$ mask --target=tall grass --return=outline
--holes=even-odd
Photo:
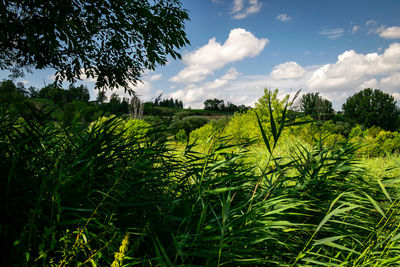
[[[282,116],[273,116],[274,111],[270,105],[270,136],[260,127],[271,164],[263,164],[261,170],[249,157],[249,144],[233,145],[229,138],[216,135],[209,139],[209,148],[202,154],[188,144],[184,152],[176,151],[166,140],[162,126],[153,129],[140,139],[126,139],[121,132],[114,131],[119,122],[114,117],[89,129],[78,124],[67,128],[55,126],[44,118],[29,119],[15,109],[0,109],[1,208],[0,221],[2,265],[49,266],[65,266],[82,264],[123,266],[240,266],[244,265],[291,266],[396,266],[400,262],[399,201],[397,177],[374,180],[360,167],[354,154],[357,148],[354,144],[342,143],[327,147],[318,139],[310,150],[300,144],[293,148],[289,158],[276,157],[274,150],[287,123],[286,106]]]

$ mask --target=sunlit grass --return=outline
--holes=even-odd
[[[271,135],[266,133],[261,122],[262,143],[234,142],[228,137],[215,135],[197,146],[176,143],[168,138],[162,126],[150,129],[141,139],[127,138],[123,132],[116,131],[118,120],[114,118],[106,119],[89,130],[79,125],[63,128],[38,120],[22,120],[18,111],[0,110],[0,148],[3,180],[0,189],[1,203],[0,230],[3,241],[1,249],[8,257],[3,259],[4,266],[19,265],[36,266],[75,266],[81,264],[104,266],[123,264],[127,266],[309,266],[396,266],[400,259],[400,234],[398,170],[389,168],[398,161],[398,156],[370,159],[364,159],[357,155],[358,145],[349,143],[339,143],[327,147],[321,139],[307,145],[285,136],[286,118],[276,121],[271,115],[270,122]]]

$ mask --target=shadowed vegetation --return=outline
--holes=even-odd
[[[305,124],[287,116],[290,102],[277,102],[270,91],[264,98],[262,108],[252,111],[267,156],[259,162],[252,161],[254,140],[232,141],[232,136],[224,136],[221,131],[214,132],[202,145],[202,152],[191,142],[180,150],[166,138],[168,130],[162,125],[148,127],[139,134],[129,133],[129,127],[117,117],[103,118],[89,127],[74,123],[69,126],[61,127],[44,117],[27,118],[17,107],[0,110],[1,209],[1,240],[2,265],[61,266],[84,264],[100,265],[189,266],[236,266],[240,265],[303,266],[317,265],[326,266],[395,266],[400,259],[399,242],[399,196],[398,177],[387,178],[384,174],[372,178],[361,166],[355,152],[360,148],[357,144],[340,141],[326,147],[322,139],[315,139],[311,146],[293,142],[288,155],[282,156],[277,151],[287,127],[299,127]]]

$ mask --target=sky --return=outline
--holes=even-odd
[[[365,88],[376,88],[392,95],[400,102],[400,0],[218,0],[183,0],[183,8],[187,10],[190,18],[186,25],[186,33],[191,44],[181,50],[182,60],[169,59],[168,63],[152,72],[148,71],[134,90],[145,101],[152,100],[162,92],[164,98],[171,98],[182,100],[185,107],[203,108],[205,99],[216,98],[239,105],[243,104],[251,107],[264,93],[264,89],[279,89],[279,95],[294,94],[300,89],[302,93],[316,92],[332,102],[335,110],[339,110],[348,97]],[[18,80],[29,86],[40,88],[54,81],[54,70],[48,69],[33,72]],[[92,100],[97,96],[92,79],[75,83],[87,85],[90,91]],[[0,72],[0,80],[7,78],[7,72]],[[119,95],[124,96],[123,89],[116,89]]]

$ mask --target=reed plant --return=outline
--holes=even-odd
[[[214,134],[208,141],[207,149],[201,151],[189,143],[183,151],[177,150],[165,137],[166,127],[159,125],[147,131],[146,136],[138,139],[118,131],[118,118],[112,118],[88,127],[76,124],[66,127],[55,124],[45,116],[27,117],[16,109],[0,109],[0,160],[1,168],[0,205],[1,262],[3,266],[72,266],[77,265],[110,266],[319,266],[397,266],[400,262],[400,231],[398,177],[371,179],[368,172],[361,167],[355,154],[357,145],[344,142],[325,147],[324,140],[316,139],[312,149],[298,144],[291,149],[290,156],[284,159],[275,155],[282,133],[292,123],[286,116],[289,103],[280,112],[269,105],[269,129],[267,134],[260,120],[259,127],[268,156],[268,165],[247,159],[252,156],[250,143],[231,142],[230,138]]]

